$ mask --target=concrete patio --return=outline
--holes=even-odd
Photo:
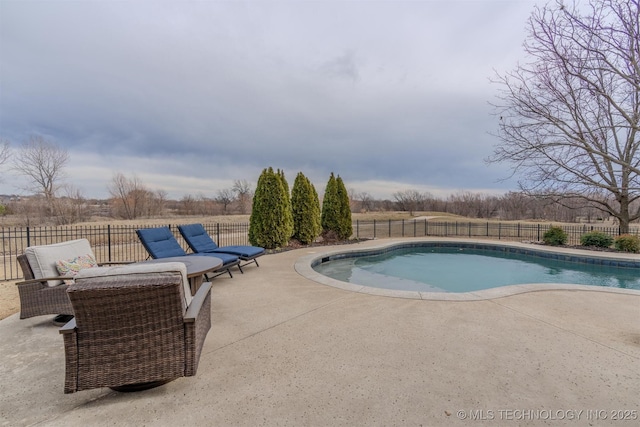
[[[212,295],[213,324],[206,341],[196,377],[182,378],[155,389],[134,393],[119,393],[106,388],[63,395],[64,359],[62,340],[49,315],[19,321],[17,314],[0,321],[0,375],[0,426],[75,426],[98,425],[292,426],[499,425],[638,425],[640,417],[640,291],[623,293],[579,290],[544,290],[478,301],[443,301],[397,298],[353,292],[321,284],[301,276],[293,267],[298,259],[335,248],[300,249],[261,257],[259,267],[247,267],[244,274],[214,279]],[[381,240],[357,244],[358,248],[381,244]]]

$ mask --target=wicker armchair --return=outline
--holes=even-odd
[[[211,286],[209,282],[203,283],[195,295],[191,296],[186,276],[186,269],[183,263],[168,262],[160,264],[141,263],[123,267],[94,268],[81,271],[67,290],[76,317],[60,329],[64,342],[66,371],[64,393],[70,393],[93,388],[108,387],[118,391],[137,391],[157,386],[183,376],[192,376],[196,374],[203,344],[211,325]]]

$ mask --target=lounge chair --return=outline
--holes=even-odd
[[[65,324],[73,315],[73,310],[66,292],[69,283],[73,282],[73,274],[77,273],[80,267],[89,267],[101,265],[95,262],[95,256],[87,239],[78,239],[49,245],[31,246],[26,248],[24,254],[18,255],[17,260],[22,270],[24,279],[16,284],[18,288],[20,301],[20,318],[23,319],[41,315],[58,315],[54,321],[59,324]],[[60,270],[66,271],[61,274]]]
[[[63,339],[65,355],[65,372],[64,393],[70,393],[95,388],[108,387],[118,391],[137,391],[157,386],[183,376],[192,376],[196,374],[203,344],[211,325],[211,283],[205,281],[192,298],[186,275],[186,267],[182,262],[157,263],[138,263],[127,266],[94,268],[81,271],[67,291],[75,314],[74,318],[60,329]]]
[[[218,275],[227,273],[232,277],[231,267],[237,266],[242,273],[239,257],[234,255],[219,253],[214,254],[198,253],[192,253],[188,254],[180,245],[171,231],[168,227],[155,227],[157,228],[138,229],[136,232],[141,242],[151,257],[157,259],[172,257],[189,256],[214,256],[221,259],[223,262],[222,266],[213,277]]]
[[[195,253],[229,253],[237,256],[246,263],[241,266],[243,267],[249,264],[254,263],[258,266],[257,258],[265,254],[265,249],[261,247],[245,245],[224,246],[219,247],[213,239],[209,235],[202,224],[190,224],[186,225],[179,225],[178,228],[181,234],[191,249]]]

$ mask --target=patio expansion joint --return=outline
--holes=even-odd
[[[236,344],[242,342],[267,331],[274,329],[289,322],[300,318],[332,305],[348,298],[354,297],[352,294],[347,294],[337,298],[329,302],[316,307],[288,318],[287,319],[267,327],[254,332],[229,343],[213,349],[204,354],[209,354],[214,353]]]
[[[548,321],[504,304],[500,303],[499,299],[486,300],[486,301],[497,305],[501,307],[544,324],[551,327],[574,336],[579,337],[586,340],[601,346],[625,356],[627,356],[637,360],[640,360],[638,356],[626,352],[579,333]]]

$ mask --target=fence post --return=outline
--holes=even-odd
[[[28,226],[26,227],[27,243],[27,247],[29,247],[31,246],[30,239],[30,227]]]
[[[416,221],[414,218],[413,222],[414,230],[413,237],[415,238],[417,235],[416,225]]]
[[[425,228],[425,236],[429,235],[428,234],[428,229],[427,231],[428,223],[427,219],[424,219],[425,225],[424,230]]]
[[[360,220],[356,219],[356,239],[359,240],[359,221]]]
[[[108,261],[110,262],[112,261],[111,240],[111,225],[109,224],[107,225],[108,249]]]
[[[468,225],[468,236],[471,237],[471,222],[469,222]]]
[[[540,241],[540,224],[537,224],[537,241]]]
[[[216,223],[216,242],[221,242],[220,237],[220,223]]]
[[[388,234],[390,238],[391,236],[391,220],[388,220]]]
[[[376,221],[374,218],[373,223],[373,237],[375,240],[376,236]]]
[[[498,240],[502,239],[501,238],[501,224],[499,221],[498,226]]]

